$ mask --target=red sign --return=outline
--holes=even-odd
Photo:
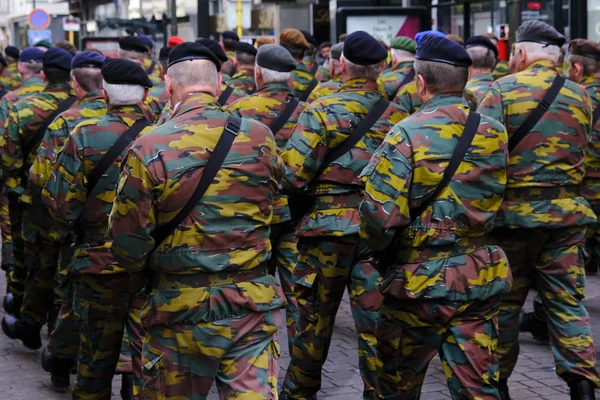
[[[28,19],[30,28],[36,30],[44,30],[49,28],[51,21],[50,15],[44,10],[40,9],[35,9],[30,12]]]

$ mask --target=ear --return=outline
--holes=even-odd
[[[40,73],[41,78],[45,81],[43,82],[47,82],[45,73],[42,68],[42,71]]]
[[[340,58],[340,63],[339,65],[341,75],[346,73],[346,67],[345,58],[341,57],[343,58]]]
[[[423,77],[420,73],[419,75],[418,73],[416,82],[418,93],[422,95],[426,93],[427,89],[427,87]]]
[[[149,90],[146,88],[145,87],[144,95],[141,103],[144,104],[146,100],[149,93]]]
[[[578,63],[574,63],[573,65],[574,65],[576,72],[578,80],[579,82],[583,77],[584,73],[583,72],[583,65]]]
[[[386,64],[385,62],[382,62],[379,67],[378,69],[379,71],[380,76],[381,74],[385,68]]]
[[[169,75],[165,75],[165,89],[169,97],[169,99],[172,95],[172,83],[171,78]]]
[[[107,108],[108,108],[110,104],[109,102],[109,98],[106,91],[103,88],[102,91],[102,95],[106,104],[107,104]]]

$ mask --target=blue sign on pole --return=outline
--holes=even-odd
[[[45,10],[39,9],[35,9],[30,12],[28,20],[29,22],[30,28],[36,30],[44,30],[49,28],[51,20],[49,14]]]
[[[47,30],[30,30],[32,29],[28,30],[28,41],[29,45],[34,45],[40,41],[45,40],[51,43],[52,43],[52,34],[51,30],[45,29]]]

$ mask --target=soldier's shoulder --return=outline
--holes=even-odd
[[[480,125],[485,124],[489,124],[493,130],[499,131],[506,132],[506,128],[505,127],[502,123],[495,119],[491,117],[486,115],[480,114],[481,118],[480,123]]]

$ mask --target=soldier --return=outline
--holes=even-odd
[[[102,84],[109,112],[103,117],[87,119],[76,126],[67,139],[54,164],[53,170],[43,191],[43,201],[49,208],[53,218],[66,231],[78,229],[78,238],[71,266],[73,285],[73,311],[79,323],[80,330],[78,370],[72,398],[101,399],[110,397],[112,380],[118,360],[125,325],[129,334],[139,333],[141,329],[135,322],[139,320],[140,302],[135,296],[142,291],[144,280],[140,274],[129,274],[115,259],[110,250],[111,241],[107,236],[108,215],[113,202],[121,162],[127,146],[139,135],[150,129],[151,122],[145,119],[141,104],[152,84],[144,70],[132,61],[120,59],[110,59],[103,64],[101,71],[103,80]],[[139,385],[141,377],[141,336],[132,341],[131,349],[134,374]]]
[[[255,62],[257,51],[251,44],[240,42],[236,45],[235,56],[235,61],[236,73],[231,78],[227,80],[227,84],[232,87],[248,94],[253,94],[256,90],[256,86],[254,72]]]
[[[429,362],[439,351],[452,398],[498,399],[497,379],[498,361],[494,354],[497,339],[496,330],[500,296],[509,290],[511,279],[507,260],[501,249],[487,244],[487,237],[502,201],[506,179],[507,135],[503,125],[491,118],[475,116],[462,96],[471,62],[469,55],[462,46],[442,37],[427,35],[419,43],[414,64],[422,105],[418,111],[394,127],[363,172],[367,191],[360,207],[362,237],[373,251],[388,253],[390,262],[379,270],[386,273],[380,289],[384,296],[377,332],[377,373],[379,399],[418,399]],[[454,174],[451,161],[470,164]],[[460,143],[466,145],[465,154],[454,154]],[[419,169],[428,171],[427,175],[419,174]],[[449,179],[443,180],[449,168]]]
[[[77,322],[72,311],[72,283],[69,266],[72,255],[71,247],[72,242],[67,239],[67,232],[62,232],[54,227],[53,221],[44,205],[41,204],[42,191],[51,174],[58,153],[76,125],[85,120],[105,116],[107,107],[102,94],[102,77],[100,69],[105,60],[104,56],[92,51],[85,51],[76,55],[71,62],[71,72],[74,91],[79,101],[76,105],[58,115],[46,130],[30,172],[29,183],[32,197],[37,198],[40,205],[38,224],[48,221],[44,228],[56,246],[60,245],[60,255],[54,264],[58,269],[58,290],[55,294],[55,313],[59,318],[55,329],[48,329],[51,333],[47,347],[48,352],[44,351],[43,364],[52,375],[52,383],[59,388],[69,387],[70,370],[79,350],[79,332]]]
[[[283,151],[298,120],[300,113],[306,108],[307,104],[293,100],[288,83],[291,78],[291,73],[295,68],[295,62],[289,52],[279,45],[263,45],[258,50],[256,61],[256,78],[258,90],[255,94],[241,99],[232,104],[228,109],[232,115],[257,120],[270,128],[274,136],[279,150]],[[297,238],[295,234],[295,225],[292,221],[287,197],[282,194],[278,194],[274,201],[274,213],[271,225],[271,241],[273,248],[273,255],[270,261],[272,271],[278,270],[283,290],[287,299],[286,318],[286,323],[288,331],[288,344],[291,352],[294,339],[297,333],[298,313],[298,306],[294,296],[292,274],[298,258],[297,247]]]
[[[5,50],[6,62],[7,64],[5,69],[0,77],[0,84],[7,92],[12,91],[19,88],[22,84],[22,79],[20,74],[18,70],[18,63],[20,55],[19,49],[13,46],[8,46]]]
[[[499,245],[507,254],[514,280],[510,293],[502,299],[499,318],[500,391],[502,399],[509,399],[507,381],[516,363],[518,355],[519,313],[526,299],[530,286],[536,285],[548,317],[548,325],[557,374],[567,382],[571,391],[571,399],[594,399],[594,387],[600,387],[600,380],[595,369],[595,352],[587,313],[583,304],[585,280],[583,250],[588,227],[596,222],[596,217],[588,202],[581,196],[579,187],[585,174],[584,153],[589,139],[592,114],[590,97],[580,86],[557,76],[555,65],[565,38],[552,27],[540,21],[529,21],[517,28],[516,65],[519,72],[494,82],[478,107],[479,112],[502,122],[508,130],[510,155],[505,199],[495,222],[492,243]]]
[[[492,75],[495,81],[496,80],[510,74],[509,66],[507,62],[496,58],[496,62],[492,71]],[[484,33],[483,36],[490,39],[494,46],[498,46],[499,39],[495,34],[491,33]]]
[[[155,123],[159,118],[168,101],[168,94],[165,89],[164,75],[166,74],[166,67],[171,49],[170,47],[164,47],[160,50],[158,62],[158,67],[161,72],[161,76],[160,83],[150,91],[145,101],[145,105],[152,116],[152,119]]]
[[[476,109],[478,104],[483,98],[489,87],[494,81],[491,72],[498,54],[496,46],[487,38],[483,36],[473,36],[467,40],[466,45],[467,52],[472,60],[472,64],[469,68],[469,79],[464,91],[468,93],[469,98],[473,99],[473,103],[469,104],[472,110]]]
[[[319,66],[316,58],[316,54],[318,46],[318,43],[314,36],[307,31],[301,30],[301,32],[308,43],[309,47],[304,56],[302,62],[306,67],[309,73],[313,76],[315,75],[317,71]]]
[[[7,67],[7,62],[5,58],[0,53],[0,99],[9,92],[9,86],[8,77],[4,74]]]
[[[302,61],[305,53],[309,46],[309,44],[299,30],[295,29],[284,29],[280,34],[280,45],[287,49],[294,58],[296,62],[296,68],[292,74],[292,81],[293,83],[292,94],[296,97],[303,101],[307,99],[309,95],[319,82],[314,79]]]
[[[148,49],[144,43],[140,38],[133,36],[126,36],[119,39],[119,46],[118,57],[124,59],[130,60],[143,67],[144,61],[148,54]]]
[[[247,119],[230,119],[217,103],[220,80],[218,73],[221,63],[211,51],[200,44],[185,42],[171,51],[166,81],[172,104],[178,104],[172,120],[137,140],[127,156],[110,219],[113,252],[119,257],[119,265],[134,276],[151,268],[154,275],[152,289],[143,311],[146,338],[144,342],[144,398],[206,398],[215,378],[221,398],[276,399],[279,348],[277,338],[280,309],[286,304],[283,294],[274,277],[268,274],[266,263],[270,256],[269,227],[272,216],[272,202],[283,167],[273,135],[263,124]]]
[[[228,61],[224,63],[221,70],[221,74],[231,77],[236,73],[235,59],[235,55],[236,47],[240,40],[238,35],[232,31],[225,31],[222,35],[222,43],[226,53]]]
[[[6,335],[13,339],[20,339],[27,348],[36,349],[41,347],[40,331],[46,320],[48,311],[51,309],[58,248],[49,238],[43,221],[39,221],[40,199],[33,196],[28,181],[29,172],[41,141],[48,126],[57,115],[68,108],[77,99],[69,83],[72,55],[60,48],[52,48],[45,53],[42,60],[43,68],[41,75],[47,84],[42,92],[28,96],[14,104],[10,110],[2,138],[1,157],[6,189],[8,193],[12,227],[20,226],[23,239],[27,248],[24,257],[27,273],[24,295],[18,316],[6,315],[2,321],[2,328]],[[17,304],[21,301],[15,300]]]
[[[53,47],[51,43],[49,41],[45,40],[40,40],[42,41],[35,42],[37,43],[33,46],[40,49],[44,51],[46,51]]]
[[[331,80],[330,70],[329,65],[329,61],[331,54],[332,43],[328,41],[322,43],[319,47],[320,51],[320,56],[324,62],[318,68],[315,77],[319,82],[326,82]]]
[[[401,88],[414,80],[415,74],[413,66],[415,57],[416,48],[416,44],[411,38],[400,36],[393,39],[390,44],[392,61],[391,68],[388,72],[383,73],[378,82],[384,87],[387,97],[392,102]]]
[[[342,85],[342,76],[340,68],[340,60],[343,48],[343,43],[338,43],[332,47],[329,60],[329,69],[332,80],[325,82],[320,82],[311,93],[308,99],[308,103],[311,103],[316,100],[323,97],[337,92]]]
[[[19,314],[21,305],[26,275],[26,271],[24,263],[24,249],[20,226],[11,227],[11,217],[9,211],[9,197],[5,192],[0,197],[0,221],[2,232],[2,269],[7,272],[7,293],[2,304],[7,314]],[[44,81],[41,76],[43,51],[34,47],[24,49],[21,53],[18,68],[24,82],[20,88],[8,93],[0,101],[0,134],[4,131],[5,123],[8,118],[9,109],[17,102],[28,95],[41,92],[45,86]],[[12,200],[16,200],[15,195]]]
[[[381,298],[377,288],[380,276],[369,261],[371,254],[366,245],[358,236],[359,221],[358,208],[364,187],[358,176],[390,129],[407,115],[383,97],[377,83],[388,53],[372,36],[360,30],[347,36],[340,63],[344,83],[338,92],[314,102],[302,113],[282,156],[287,166],[282,185],[292,201],[299,201],[298,192],[308,192],[311,198],[301,200],[311,208],[301,213],[296,232],[299,237],[299,260],[292,277],[300,312],[299,333],[294,342],[292,356],[283,387],[282,398],[301,399],[314,398],[320,387],[322,367],[326,360],[337,311],[347,286],[358,336],[359,348],[359,366],[364,383],[364,398],[373,398],[375,394],[375,331]],[[337,157],[339,149],[350,150]],[[355,130],[360,124],[362,131]]]
[[[145,45],[148,51],[145,56],[142,66],[148,75],[154,86],[159,86],[162,82],[164,73],[162,71],[160,67],[160,59],[157,63],[153,57],[154,49],[154,43],[152,39],[148,36],[143,34],[139,34],[138,37]]]

